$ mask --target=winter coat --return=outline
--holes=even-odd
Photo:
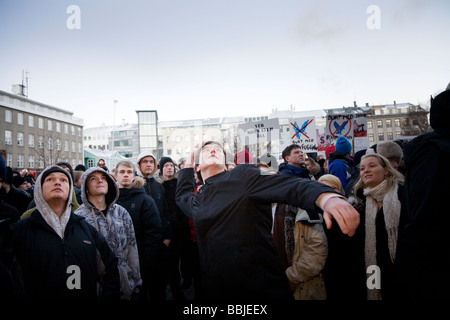
[[[305,178],[309,179],[309,170],[305,167],[298,167],[291,165],[287,163],[281,163],[279,166],[279,173],[282,174],[290,175],[302,178]]]
[[[447,183],[450,178],[450,170],[448,170],[448,160],[450,156],[450,128],[440,128],[417,137],[405,145],[404,152],[405,170],[405,179],[396,258],[395,265],[399,279],[399,286],[402,291],[400,298],[418,300],[450,300],[450,279],[447,268],[448,252],[450,245],[450,239],[448,235],[448,227],[450,223],[450,215],[448,211],[448,202],[449,188]]]
[[[117,203],[126,209],[129,213],[133,221],[139,255],[142,278],[145,279],[156,275],[148,274],[148,272],[160,257],[159,255],[164,245],[162,241],[162,229],[160,216],[155,201],[147,194],[143,188],[133,184],[132,188],[119,188],[119,197]]]
[[[155,202],[159,212],[162,226],[162,233],[163,239],[170,239],[171,237],[170,229],[170,225],[166,218],[167,214],[168,206],[165,194],[165,190],[163,186],[160,181],[157,181],[154,177],[148,178],[142,177],[145,181],[144,189],[147,194],[152,197]]]
[[[184,212],[193,218],[196,227],[202,270],[202,288],[206,299],[279,299],[293,300],[284,269],[281,264],[271,235],[272,219],[271,203],[286,203],[303,208],[309,212],[317,211],[315,201],[319,195],[325,192],[336,193],[332,188],[314,181],[283,175],[262,175],[259,169],[249,164],[241,164],[231,171],[217,174],[208,178],[194,197],[195,184],[193,168],[184,168],[178,174],[177,203]]]
[[[348,183],[351,177],[352,169],[352,164],[351,160],[336,152],[330,153],[329,161],[329,165],[327,171],[327,173],[337,176],[341,180],[343,190],[345,190]]]
[[[20,219],[19,211],[14,207],[0,200],[0,301],[20,299],[23,298],[23,289],[20,284],[20,279],[16,275],[14,268],[15,262],[12,240],[12,234],[11,225]]]
[[[80,216],[84,217],[89,224],[95,227],[106,240],[108,244],[118,259],[118,264],[121,281],[121,293],[123,299],[129,299],[138,286],[142,284],[140,272],[139,258],[135,233],[132,218],[126,209],[116,203],[119,196],[119,189],[113,178],[101,168],[97,167],[92,167],[85,172],[81,178],[81,196],[83,203],[74,213]],[[87,179],[93,172],[100,172],[105,174],[108,182],[108,191],[106,195],[107,213],[105,214],[88,201],[86,192],[87,188]]]
[[[190,243],[190,231],[189,222],[188,218],[182,210],[176,203],[176,192],[178,177],[172,178],[174,179],[163,181],[162,178],[156,178],[156,180],[160,182],[164,188],[165,192],[165,196],[167,203],[167,209],[165,213],[165,218],[168,222],[170,226],[170,240],[171,238],[170,246],[180,246],[182,247]]]
[[[297,300],[326,300],[326,291],[323,276],[321,272],[324,266],[328,254],[327,239],[321,223],[311,222],[306,211],[299,209],[295,218],[294,233],[295,247],[292,258],[292,264],[286,269],[286,274],[290,283],[295,285],[294,298]]]
[[[6,203],[7,203],[16,208],[19,212],[19,214],[23,214],[27,209],[28,205],[32,200],[31,196],[25,191],[20,189],[18,189],[11,185],[10,191],[6,194],[2,194],[2,200]]]
[[[102,283],[102,298],[119,298],[119,274],[117,268],[117,259],[102,236],[82,218],[72,213],[70,209],[72,185],[70,188],[69,195],[64,213],[58,219],[56,215],[43,197],[40,178],[45,175],[42,173],[36,181],[35,190],[36,209],[29,218],[16,222],[13,227],[13,248],[23,275],[24,286],[26,297],[31,300],[54,300],[97,299],[97,282]],[[71,275],[76,277],[78,273],[78,281],[71,279]],[[80,287],[69,288],[69,283]],[[51,171],[56,166],[46,168]],[[76,267],[73,271],[70,267]]]

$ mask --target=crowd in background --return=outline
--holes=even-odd
[[[189,159],[183,158],[176,161],[167,156],[157,159],[152,153],[142,152],[135,163],[125,160],[110,170],[102,158],[95,167],[87,168],[81,164],[74,168],[65,161],[45,168],[37,177],[26,170],[14,171],[0,158],[1,201],[0,206],[0,293],[1,299],[114,299],[152,301],[159,300],[207,300],[211,282],[205,290],[203,279],[205,273],[211,276],[211,270],[205,270],[205,261],[215,254],[199,247],[199,227],[204,230],[206,222],[215,230],[215,223],[196,219],[197,199],[190,202],[190,210],[181,200],[179,176]],[[430,123],[433,130],[405,144],[400,141],[386,141],[355,153],[349,140],[342,135],[326,150],[325,157],[308,156],[294,143],[283,150],[281,164],[270,153],[254,159],[246,149],[233,155],[225,151],[219,143],[201,146],[210,153],[223,152],[224,171],[231,172],[239,168],[242,179],[251,179],[254,168],[258,168],[263,176],[281,176],[280,184],[293,179],[310,180],[309,188],[316,188],[321,184],[352,205],[360,217],[359,225],[351,236],[344,233],[337,223],[326,225],[322,208],[308,205],[302,207],[278,197],[269,206],[270,224],[264,223],[261,233],[273,243],[277,257],[275,264],[283,270],[281,281],[285,281],[294,300],[381,300],[412,299],[450,299],[450,281],[445,272],[446,251],[448,240],[443,230],[449,219],[443,202],[447,194],[445,162],[450,151],[450,129],[448,124],[450,105],[450,89],[435,97],[431,102]],[[214,177],[205,178],[196,161],[193,166],[192,193],[203,200],[211,191]],[[236,227],[223,218],[220,223],[230,229]],[[229,277],[216,281],[233,282],[233,272],[228,272]],[[245,229],[237,228],[244,234],[254,227],[246,222]],[[254,251],[259,250],[260,243],[254,242]],[[266,203],[258,196],[257,202]],[[232,262],[233,256],[224,256]],[[239,293],[239,283],[234,289]],[[242,168],[251,166],[248,172]]]

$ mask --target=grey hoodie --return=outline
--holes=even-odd
[[[94,226],[105,239],[118,259],[118,264],[121,281],[121,289],[122,299],[130,299],[133,292],[136,288],[142,284],[140,273],[139,259],[135,234],[133,223],[131,217],[126,209],[116,203],[119,196],[119,189],[113,178],[104,169],[97,167],[91,167],[81,176],[81,198],[83,203],[74,213],[85,218],[87,222]],[[108,191],[106,197],[107,210],[105,214],[97,208],[89,201],[86,193],[87,187],[87,179],[93,172],[100,172],[106,175],[108,186]]]

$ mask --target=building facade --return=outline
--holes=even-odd
[[[77,164],[83,163],[83,120],[73,117],[73,112],[54,107],[46,104],[31,100],[23,96],[0,91],[0,152],[8,166],[14,170],[29,169],[35,171],[41,171],[46,167],[61,161],[69,162],[74,168]]]

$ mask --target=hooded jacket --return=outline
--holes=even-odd
[[[106,240],[108,244],[118,259],[118,265],[121,282],[121,289],[122,299],[129,299],[136,288],[142,284],[140,269],[139,258],[135,233],[133,222],[130,215],[126,209],[116,203],[119,196],[119,189],[113,178],[103,169],[99,167],[92,167],[85,172],[81,178],[81,196],[83,203],[74,213],[85,218],[88,223],[95,227]],[[93,172],[99,172],[105,174],[108,184],[108,193],[105,195],[107,207],[106,213],[102,212],[89,201],[86,193],[87,187],[87,179]]]
[[[329,157],[329,164],[327,172],[336,176],[339,178],[342,184],[342,188],[345,189],[351,177],[352,169],[353,166],[351,162],[351,159],[347,158],[343,155],[338,152],[332,152]]]
[[[72,213],[70,205],[72,194],[71,177],[69,196],[66,203],[66,209],[60,219],[54,213],[43,197],[41,181],[47,170],[63,170],[56,166],[50,166],[42,172],[36,180],[35,191],[36,209],[29,218],[18,221],[13,227],[13,243],[16,256],[23,275],[25,294],[29,300],[47,300],[97,299],[97,282],[102,282],[102,298],[119,298],[119,274],[117,268],[117,259],[102,236],[82,218]],[[70,289],[68,285],[72,273],[68,267],[75,266],[79,268],[80,284],[79,289]]]

